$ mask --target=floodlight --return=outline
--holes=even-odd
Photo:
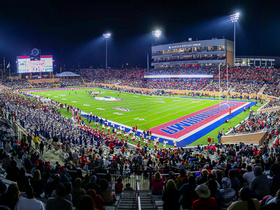
[[[109,37],[110,39],[111,33],[105,33],[103,34],[104,38],[108,39]]]
[[[152,31],[152,35],[157,38],[160,37],[162,32],[159,30],[154,30],[156,31]]]
[[[232,22],[237,22],[238,18],[239,20],[240,13],[237,13],[230,15],[230,18]]]

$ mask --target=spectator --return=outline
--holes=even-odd
[[[40,148],[40,152],[43,157],[44,148],[44,144],[43,141],[41,141],[39,146]]]
[[[191,209],[194,210],[200,210],[204,209],[211,210],[217,210],[218,206],[216,201],[215,198],[211,197],[210,196],[210,191],[207,186],[208,185],[202,184],[200,185],[198,185],[195,189],[196,194],[199,196],[199,199],[195,200],[192,205]]]
[[[164,203],[163,204],[163,209],[166,210],[172,209],[176,210],[180,209],[179,198],[180,200],[180,195],[179,191],[178,191],[175,183],[174,180],[170,179],[171,180],[168,180],[163,194],[162,199]]]
[[[12,181],[17,181],[18,174],[19,170],[17,166],[17,164],[15,160],[12,160],[6,170],[7,174],[6,178]]]
[[[23,166],[19,171],[19,173],[17,179],[17,183],[20,191],[22,192],[26,192],[27,186],[29,186],[29,180],[27,176],[26,177],[25,169]]]
[[[86,174],[84,179],[82,183],[82,187],[83,189],[86,184],[90,183],[90,175],[88,174]]]
[[[90,188],[87,192],[87,194],[91,196],[94,202],[95,206],[96,209],[101,210],[105,210],[104,206],[103,206],[105,203],[101,196],[97,194],[95,190],[91,189]]]
[[[127,183],[125,189],[124,187],[124,191],[133,191],[135,190],[131,187],[130,183]]]
[[[44,189],[45,191],[45,187],[43,179],[41,178],[41,174],[39,170],[36,170],[33,177],[30,181],[32,187],[34,191],[36,197],[44,198],[43,197],[45,196]]]
[[[81,198],[86,192],[82,187],[81,189],[81,184],[82,182],[80,178],[76,178],[75,182],[74,187],[72,190],[71,195],[72,193],[73,205],[74,207],[78,208]]]
[[[69,200],[65,199],[65,188],[63,184],[58,184],[56,188],[57,197],[51,197],[47,200],[46,205],[46,210],[72,210],[73,208],[73,204]]]
[[[234,189],[232,188],[231,187],[231,183],[229,178],[225,177],[226,178],[223,178],[221,183],[222,185],[222,189],[220,191],[222,198],[222,209],[225,210],[229,207],[232,202],[236,200],[236,193]]]
[[[158,172],[156,172],[154,177],[153,177],[151,182],[152,188],[152,194],[155,195],[162,195],[162,193],[164,182],[163,178],[162,178],[160,173]]]
[[[11,161],[10,155],[6,155],[8,156],[4,158],[2,164],[2,168],[6,170],[9,165],[10,165]]]
[[[181,168],[180,173],[177,178],[178,182],[177,186],[178,186],[179,189],[184,183],[185,182],[187,182],[187,178],[188,179],[186,171],[183,169],[182,170]]]
[[[250,186],[250,190],[252,191],[253,198],[254,197],[258,199],[261,200],[264,196],[269,195],[270,190],[269,187],[269,183],[266,175],[262,173],[262,169],[258,166],[257,165],[254,169],[254,173],[255,177],[252,181]]]
[[[7,188],[6,184],[3,183],[2,179],[0,179],[0,201],[2,196],[5,192],[6,192]]]
[[[247,187],[245,187],[240,190],[240,200],[238,201],[233,202],[228,208],[228,210],[258,210],[260,209],[260,205],[257,199],[253,198],[252,199],[252,194],[249,188]]]
[[[97,177],[94,175],[92,175],[91,178],[91,182],[85,185],[84,187],[85,191],[88,191],[89,189],[93,189],[95,190],[97,194],[101,195],[101,190],[100,185],[96,184]]]
[[[206,182],[207,182],[208,179],[207,179],[209,172],[205,169],[203,170],[202,170],[201,174],[197,179],[197,184],[202,184]]]
[[[195,182],[195,178],[194,176],[190,176],[189,179],[189,183],[183,184],[179,190],[179,191],[181,195],[180,201],[179,201],[181,205],[182,205],[184,209],[191,209],[192,204],[195,200],[199,198],[197,194],[195,193],[195,189],[197,186],[197,184]]]
[[[65,198],[70,201],[72,202],[72,198],[71,189],[72,185],[71,187],[71,183],[67,182],[65,184],[64,182],[65,192]]]
[[[2,195],[4,196],[2,196],[0,201],[0,205],[3,205],[8,207],[12,210],[14,209],[16,204],[20,198],[19,196],[19,192],[20,193],[17,185],[16,184],[12,184],[10,185],[9,186],[7,192]]]
[[[211,194],[210,197],[212,197],[216,199],[218,205],[218,209],[221,209],[222,203],[222,197],[220,191],[218,189],[217,183],[214,179],[210,179],[207,184]]]
[[[240,190],[241,186],[240,180],[236,177],[236,171],[234,169],[230,169],[232,170],[229,170],[229,176],[231,183],[231,187],[236,191],[236,195],[239,190]]]
[[[265,210],[269,210],[280,209],[280,190],[278,190],[276,194],[276,198],[269,201],[266,205],[262,206],[262,208],[260,209]]]
[[[95,208],[93,200],[91,196],[89,195],[83,195],[79,204],[78,210],[95,210]]]
[[[120,176],[117,180],[117,183],[115,183],[115,192],[118,193],[122,193],[123,186],[122,179]]]
[[[255,176],[253,170],[252,172],[252,168],[249,164],[247,167],[247,172],[243,175],[244,181],[244,185],[249,187],[251,183]]]
[[[40,201],[34,198],[33,194],[33,190],[31,186],[28,185],[26,189],[26,192],[27,198],[23,198],[18,201],[15,207],[15,210],[43,210],[45,209],[44,204]]]
[[[116,200],[115,196],[112,192],[112,188],[111,187],[106,179],[101,179],[99,183],[101,188],[101,196],[105,202],[105,203],[109,205],[113,204]]]

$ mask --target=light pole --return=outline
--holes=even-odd
[[[232,21],[234,24],[234,56],[233,63],[234,61],[233,66],[234,68],[235,66],[235,62],[236,48],[236,24],[239,18],[240,14],[241,13],[237,13],[230,15],[231,22]]]
[[[154,30],[156,31],[152,31],[152,35],[156,38],[156,46],[157,44],[158,39],[161,35],[163,33],[159,30]]]
[[[107,39],[110,38],[111,34],[109,33],[104,33],[103,35],[106,40],[106,70],[107,68]]]

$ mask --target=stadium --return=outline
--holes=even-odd
[[[61,66],[56,52],[38,48],[18,50],[15,63],[6,65],[4,57],[0,93],[0,161],[0,209],[93,210],[153,209],[157,210],[244,209],[278,209],[280,196],[280,158],[279,135],[280,121],[279,78],[280,72],[278,56],[250,56],[236,55],[236,25],[241,13],[236,13],[226,18],[234,24],[234,40],[223,38],[209,38],[184,41],[159,43],[164,31],[156,30],[149,34],[155,39],[156,44],[149,44],[150,55],[147,56],[147,67],[129,67],[128,63],[121,67],[111,67],[108,46],[113,45],[110,41],[112,33],[102,34],[105,55],[101,54],[96,46],[96,60],[103,56],[105,61],[100,67],[96,68],[88,64],[78,68]],[[123,49],[119,51],[124,57],[135,53],[134,49],[128,52]],[[139,46],[137,56],[145,57]],[[80,60],[92,59],[81,55]],[[11,68],[17,69],[11,74]]]

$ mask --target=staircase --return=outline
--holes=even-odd
[[[137,192],[124,192],[121,196],[119,201],[117,209],[120,210],[133,210],[137,208],[136,193]]]
[[[141,207],[142,210],[144,209],[147,210],[151,210],[156,209],[156,205],[155,207],[153,200],[152,199],[151,192],[141,192],[140,190],[139,194]]]
[[[259,91],[258,94],[263,94],[263,92],[265,89],[266,88],[266,84],[265,83]]]

